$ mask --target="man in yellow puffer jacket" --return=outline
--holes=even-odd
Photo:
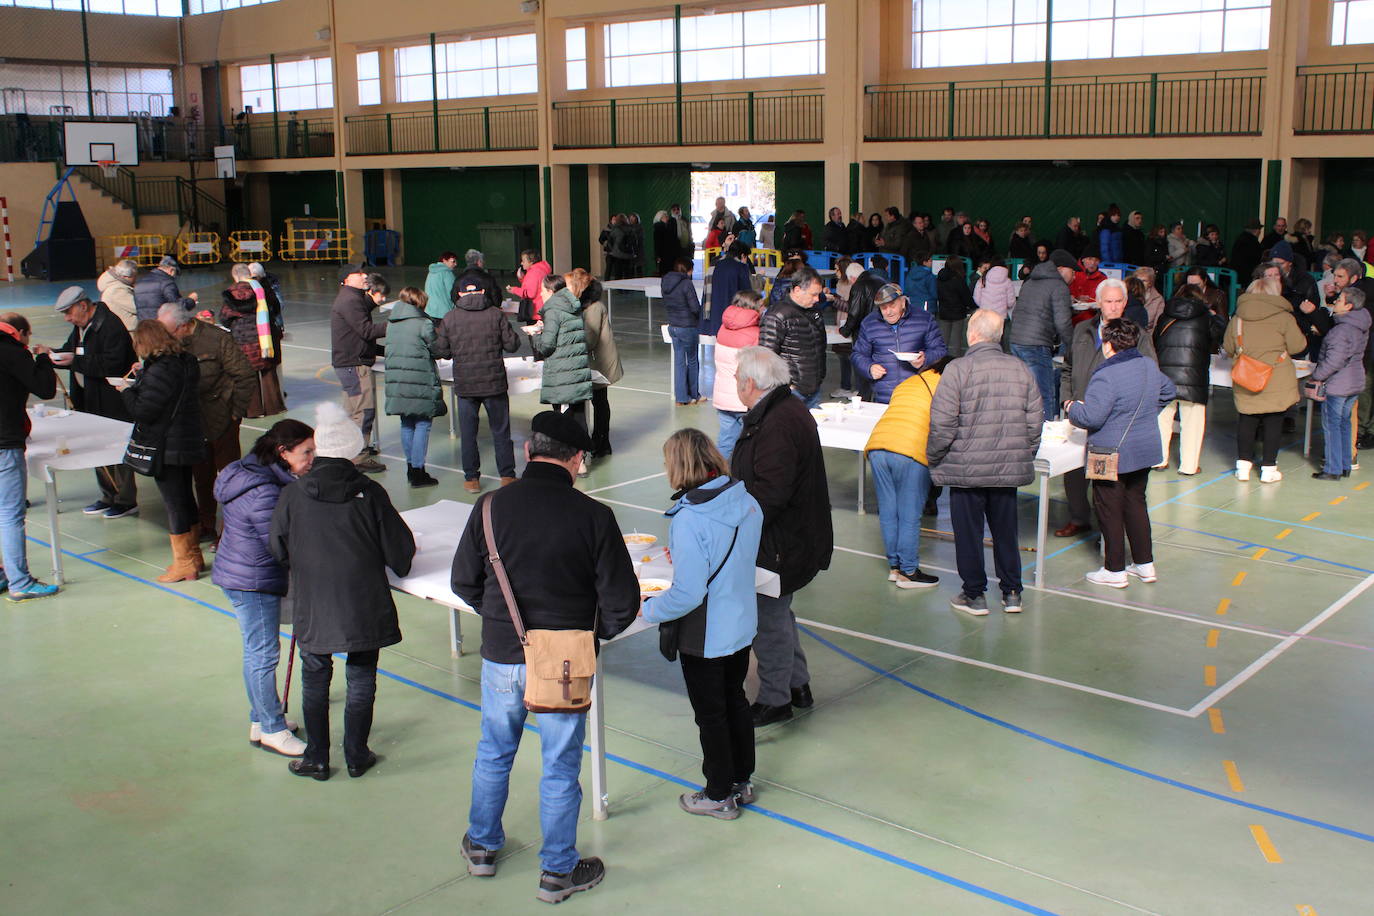
[[[931,485],[926,449],[930,425],[931,402],[942,372],[951,358],[946,356],[894,388],[888,407],[866,443],[865,451],[872,470],[879,504],[879,519],[890,571],[887,579],[903,589],[931,587],[938,583],[938,577],[926,574],[919,568],[919,541],[921,517]]]

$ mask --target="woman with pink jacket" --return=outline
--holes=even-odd
[[[995,262],[975,285],[973,291],[973,298],[979,308],[996,312],[1005,319],[1009,316],[1017,298],[1015,288],[1009,276],[1008,268],[999,262]]]
[[[747,408],[740,399],[736,389],[736,370],[738,354],[741,349],[754,346],[758,343],[763,302],[761,295],[752,289],[742,289],[736,293],[722,315],[722,321],[714,349],[715,376],[712,401],[719,417],[719,432],[717,447],[728,462],[741,431],[743,418]]]
[[[520,253],[520,268],[517,274],[520,285],[508,287],[508,292],[518,297],[531,299],[533,305],[533,321],[540,320],[544,299],[543,279],[551,273],[551,266],[540,258],[539,252],[528,248]]]

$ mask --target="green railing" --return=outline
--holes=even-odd
[[[139,121],[136,133],[140,161],[187,161],[212,159],[214,146],[234,145],[239,159],[330,157],[334,155],[333,120],[324,118],[247,123],[216,128],[192,127],[163,119]],[[31,117],[24,119],[10,115],[0,117],[0,162],[60,160],[64,157],[62,119]],[[116,121],[120,119],[78,119]]]
[[[1301,134],[1352,133],[1374,133],[1374,63],[1352,65],[1306,66],[1298,68],[1296,94],[1296,119],[1295,132]]]
[[[1158,137],[1212,135],[1255,135],[1261,133],[1264,80],[1263,70],[1193,73],[1160,73],[1054,78],[1047,87],[1044,80],[1029,79],[866,86],[865,140],[988,139],[1103,137]]]
[[[584,148],[738,144],[801,143],[822,142],[823,94],[813,90],[790,90],[683,95],[680,102],[674,97],[553,102],[555,148]]]
[[[510,105],[438,110],[345,117],[347,151],[351,155],[522,150],[535,149],[538,145],[538,108],[532,105]]]
[[[86,180],[132,211],[135,229],[144,215],[177,214],[179,224],[188,224],[193,231],[215,231],[223,234],[237,227],[228,226],[227,212],[223,203],[208,194],[193,182],[179,176],[139,176],[129,168],[119,167],[114,175],[107,177],[99,167],[79,166],[74,170]],[[59,177],[63,169],[58,166]]]

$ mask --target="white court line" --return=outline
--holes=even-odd
[[[614,390],[624,390],[663,396],[668,396],[669,392],[645,389],[616,384],[609,387]]]
[[[315,347],[284,342],[282,346],[298,349],[320,352],[333,352],[328,348]]]
[[[1221,686],[1205,697],[1188,712],[1189,716],[1196,717],[1241,686],[1293,645],[1337,613],[1374,584],[1374,573],[1351,589],[1343,596]]]
[[[1190,711],[1043,675],[1007,667],[938,650],[876,636],[799,617],[797,622],[823,630],[972,666],[1115,700],[1150,709],[1186,717],[1196,716]]]
[[[617,488],[666,476],[666,472],[659,472],[659,473],[648,475],[630,480],[584,491],[588,495],[590,495]]]

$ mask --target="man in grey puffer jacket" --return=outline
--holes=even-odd
[[[1014,310],[1009,340],[1011,352],[1028,366],[1037,384],[1043,400],[1044,418],[1053,420],[1059,411],[1052,356],[1056,346],[1068,347],[1072,338],[1072,308],[1069,288],[1076,266],[1075,257],[1062,249],[1056,249],[1047,261],[1036,265],[1020,290]]]
[[[1004,320],[995,312],[979,309],[969,319],[967,334],[969,349],[963,357],[949,364],[932,399],[927,453],[933,483],[951,488],[950,509],[955,538],[956,563],[964,590],[950,602],[955,608],[977,616],[987,615],[983,533],[985,519],[992,536],[995,569],[1001,584],[1004,611],[1020,613],[1022,585],[1017,526],[1017,487],[1031,482],[1034,476],[1033,460],[1040,444],[1043,419],[1042,399],[1033,375],[1020,359],[1003,353],[1000,346]]]

